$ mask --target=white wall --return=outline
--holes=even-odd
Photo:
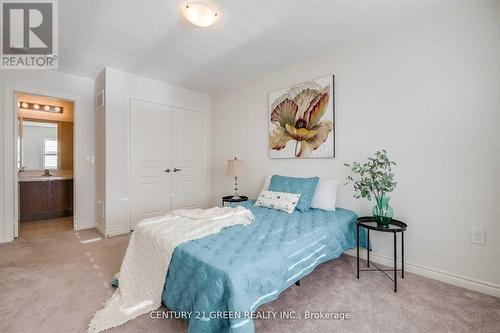
[[[66,74],[61,72],[45,70],[0,70],[0,105],[2,112],[0,119],[2,132],[0,136],[0,209],[2,216],[0,223],[0,243],[13,240],[13,222],[15,214],[14,182],[12,176],[15,171],[14,154],[13,132],[14,132],[12,107],[14,91],[22,91],[68,99],[75,100],[75,147],[80,153],[75,162],[75,186],[76,190],[75,203],[75,226],[80,229],[92,227],[95,225],[94,194],[94,166],[86,162],[86,157],[94,155],[94,116],[93,107],[94,81],[90,79]]]
[[[186,89],[110,68],[106,68],[105,75],[106,88],[105,129],[106,146],[105,151],[106,189],[105,208],[105,235],[112,235],[129,232],[128,185],[128,145],[127,141],[129,101],[135,99],[205,112],[210,120],[211,98],[209,94]],[[209,141],[207,141],[207,151],[209,148]],[[210,173],[208,170],[207,179]]]
[[[489,293],[500,295],[500,224],[498,220],[500,213],[500,93],[499,2],[451,2],[440,12],[426,13],[426,17],[415,17],[414,21],[375,37],[271,74],[260,79],[213,96],[212,130],[213,134],[213,204],[232,190],[232,179],[224,176],[225,161],[235,156],[246,160],[248,175],[239,179],[241,193],[255,197],[259,192],[266,174],[280,174],[296,176],[318,176],[326,178],[343,178],[348,174],[343,164],[348,161],[361,161],[378,149],[385,148],[398,165],[395,171],[399,184],[390,201],[396,217],[408,222],[406,257],[409,270]],[[336,158],[328,160],[269,160],[268,155],[268,127],[267,94],[271,91],[330,73],[335,74],[336,98]],[[340,189],[339,206],[352,209],[360,215],[369,214],[374,203],[352,198],[352,188],[347,186]],[[379,259],[392,256],[392,241],[388,238],[376,234],[373,238],[374,252],[379,254]],[[485,246],[471,244],[471,227],[485,228],[487,232]]]

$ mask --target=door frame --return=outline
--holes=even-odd
[[[69,101],[73,103],[73,205],[73,226],[74,230],[79,230],[78,225],[78,215],[79,209],[77,200],[78,186],[78,181],[81,171],[80,165],[82,162],[81,156],[79,119],[78,104],[79,97],[55,91],[47,91],[25,86],[21,86],[5,85],[4,92],[5,99],[4,104],[4,159],[4,182],[5,180],[4,199],[4,242],[9,242],[18,237],[19,229],[19,195],[17,161],[17,137],[19,133],[17,111],[17,105],[15,105],[15,95],[21,93],[54,98]]]
[[[205,165],[206,171],[204,182],[205,190],[205,199],[204,206],[206,207],[210,199],[209,195],[210,191],[210,174],[211,170],[210,165],[210,157],[209,150],[211,142],[210,135],[210,127],[209,112],[205,110],[198,110],[187,107],[170,104],[156,102],[140,98],[126,97],[126,127],[126,138],[125,142],[126,146],[126,180],[127,202],[126,213],[127,223],[130,232],[132,229],[132,223],[130,195],[132,189],[132,178],[131,141],[131,105],[133,101],[137,102],[148,103],[159,105],[166,107],[172,108],[172,115],[175,109],[182,109],[203,114],[203,118],[206,138],[207,138],[205,148],[203,159]]]

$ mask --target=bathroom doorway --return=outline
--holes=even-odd
[[[73,229],[73,185],[74,145],[73,141],[74,115],[74,102],[45,96],[22,93],[16,93],[17,115],[17,137],[16,148],[18,184],[17,206],[18,234],[19,238],[35,238],[48,236]]]

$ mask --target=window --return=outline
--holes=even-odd
[[[44,169],[57,169],[58,153],[58,144],[57,139],[49,138],[44,138]]]

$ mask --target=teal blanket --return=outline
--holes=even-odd
[[[216,234],[181,244],[174,251],[166,278],[162,299],[167,307],[189,321],[189,332],[254,332],[252,314],[260,305],[276,299],[280,293],[300,279],[309,274],[321,263],[339,257],[344,251],[356,247],[356,214],[349,210],[339,208],[335,212],[331,212],[315,209],[289,214],[271,209],[253,206],[253,200],[240,205],[251,210],[255,216],[255,220],[250,225],[229,227]],[[361,245],[366,246],[366,232],[361,228]]]

